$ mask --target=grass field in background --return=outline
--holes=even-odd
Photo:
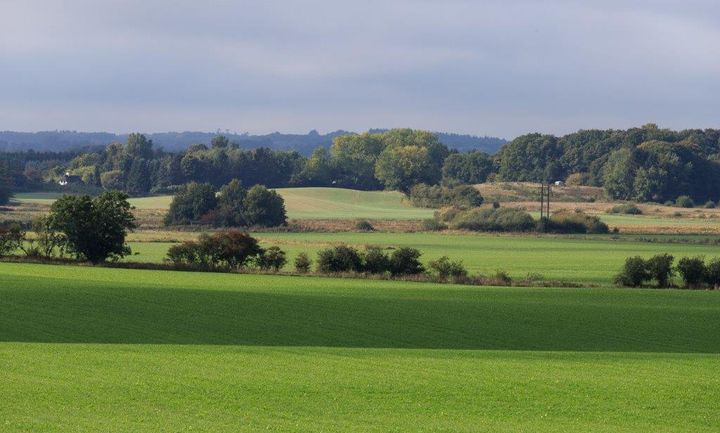
[[[678,259],[683,256],[703,255],[707,257],[720,256],[720,246],[714,245],[652,242],[638,241],[631,237],[621,237],[615,240],[608,236],[602,237],[576,238],[557,236],[421,233],[365,233],[346,232],[342,233],[252,233],[266,246],[277,245],[287,252],[289,260],[288,270],[293,269],[292,260],[301,252],[307,252],[314,261],[318,250],[343,242],[363,249],[366,245],[376,245],[388,248],[406,246],[419,249],[423,254],[421,260],[426,264],[444,255],[456,260],[462,260],[469,272],[489,275],[499,270],[505,271],[515,278],[526,278],[528,273],[536,273],[548,280],[559,280],[583,283],[610,285],[613,277],[619,270],[627,257],[638,255],[646,257],[662,253],[671,253]],[[161,262],[172,243],[162,242],[131,242],[132,251],[139,254],[127,257],[127,261]]]
[[[281,188],[277,190],[285,200],[287,212],[290,219],[308,220],[355,220],[359,219],[380,220],[419,220],[432,218],[434,210],[412,207],[401,193],[388,191],[360,191],[338,188]],[[643,215],[623,215],[609,214],[597,210],[611,207],[611,203],[573,203],[561,202],[556,204],[558,209],[571,209],[575,206],[597,215],[611,227],[620,227],[623,231],[636,232],[657,232],[670,233],[674,231],[685,233],[715,233],[720,231],[720,218],[702,218],[697,215],[714,215],[720,211],[703,209],[688,209],[670,208],[657,205],[658,213]],[[173,196],[165,196],[143,197],[130,199],[131,204],[140,210],[166,210],[169,206]],[[55,193],[23,193],[15,196],[14,200],[21,203],[50,205],[61,194]],[[530,210],[534,217],[539,218],[539,213],[535,211],[536,203],[508,203],[509,206],[523,206]],[[656,208],[649,205],[643,205],[649,212]],[[673,216],[671,211],[679,212],[681,216]]]
[[[720,423],[717,401],[720,397],[720,333],[720,299],[717,292],[664,290],[484,288],[401,282],[299,277],[213,274],[0,263],[0,424],[3,432],[134,431],[191,431],[218,432],[273,431],[403,432],[407,431],[592,432],[713,432]]]

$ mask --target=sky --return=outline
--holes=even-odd
[[[407,127],[510,138],[529,132],[561,134],[587,128],[624,128],[652,122],[673,129],[720,127],[720,3],[716,0],[533,0],[353,0],[253,1],[117,0],[0,0],[0,130],[66,130],[119,132],[204,131],[226,130],[255,133],[347,130],[360,131],[375,128]]]

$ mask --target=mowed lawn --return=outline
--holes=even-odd
[[[420,233],[253,233],[265,246],[278,245],[288,253],[289,263],[285,269],[292,270],[292,260],[301,252],[307,252],[314,260],[319,250],[337,244],[346,243],[362,249],[367,245],[376,245],[388,248],[387,252],[391,254],[393,248],[405,246],[419,249],[423,254],[422,261],[426,264],[444,255],[456,260],[461,260],[470,272],[488,275],[500,270],[508,272],[513,278],[525,278],[530,274],[538,274],[548,280],[561,280],[590,284],[611,285],[613,277],[620,269],[627,257],[638,255],[645,257],[669,252],[677,257],[703,255],[707,257],[720,256],[720,246],[686,243],[642,242],[628,236],[613,239],[609,236],[588,238],[555,236],[519,235]],[[131,247],[137,254],[125,260],[155,262],[162,261],[172,243],[148,242],[132,242]]]
[[[719,292],[662,290],[484,288],[401,282],[301,277],[213,274],[0,263],[0,424],[2,432],[170,432],[319,431],[358,432],[455,431],[546,432],[713,432],[720,426],[717,402],[720,397],[720,301]]]

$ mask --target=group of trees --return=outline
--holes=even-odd
[[[683,257],[674,266],[674,256],[667,254],[660,254],[647,259],[637,256],[627,258],[621,272],[615,276],[615,283],[620,286],[631,287],[645,286],[654,281],[656,287],[663,288],[672,287],[672,278],[676,273],[681,276],[685,288],[703,288],[707,287],[714,288],[720,287],[720,258],[715,258],[706,263],[704,258],[700,256],[694,257]]]
[[[720,131],[711,129],[675,131],[659,128],[652,123],[642,127],[625,130],[583,130],[560,137],[550,135],[530,134],[519,137],[504,146],[495,158],[497,179],[505,181],[553,181],[566,179],[569,184],[582,184],[604,187],[611,198],[630,200],[664,202],[685,194],[696,201],[717,200],[720,190]]]
[[[175,194],[165,219],[165,225],[185,225],[198,223],[211,225],[219,227],[240,227],[259,226],[272,227],[286,224],[287,220],[286,211],[283,198],[276,192],[261,185],[256,185],[246,190],[238,179],[234,179],[217,190],[211,183],[200,183],[192,182],[180,187]]]

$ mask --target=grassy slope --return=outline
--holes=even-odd
[[[364,245],[409,246],[420,249],[423,253],[422,260],[426,263],[446,254],[453,259],[461,259],[471,272],[490,274],[498,270],[508,271],[512,277],[523,278],[529,273],[539,273],[547,279],[571,281],[609,285],[627,257],[637,255],[648,257],[660,253],[672,253],[677,257],[699,255],[710,257],[720,255],[720,247],[713,245],[705,245],[612,240],[608,237],[590,240],[555,237],[470,234],[415,233],[255,233],[267,245],[279,245],[289,254],[291,270],[292,259],[300,252],[305,251],[314,259],[317,251],[332,244],[345,242],[362,248]],[[171,243],[134,243],[130,245],[138,255],[129,257],[128,260],[145,261],[161,261]]]
[[[406,220],[432,218],[433,210],[413,207],[404,201],[401,193],[397,192],[375,191],[361,191],[338,188],[281,188],[277,190],[285,200],[289,218],[300,219],[387,219]],[[173,196],[156,196],[152,197],[131,198],[130,202],[139,209],[167,209]],[[15,195],[15,200],[20,202],[50,204],[60,195],[56,193],[27,193]]]
[[[720,422],[716,406],[720,391],[717,369],[720,350],[720,298],[716,292],[562,289],[495,289],[374,281],[181,273],[7,264],[0,264],[0,390],[0,422],[5,432],[129,431],[480,431],[715,431]]]

